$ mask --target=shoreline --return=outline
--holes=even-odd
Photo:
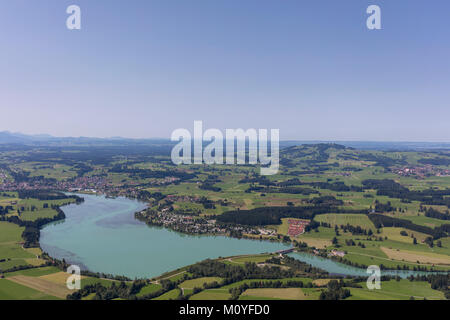
[[[280,241],[280,239],[267,239],[248,236],[244,234],[240,237],[225,233],[190,233],[161,225],[151,224],[136,217],[136,214],[146,210],[148,207],[147,208],[134,213],[134,218],[139,221],[144,222],[147,226],[158,227],[175,232],[182,235],[193,236],[222,237],[238,239],[266,241],[279,243],[288,246],[289,242]],[[424,272],[429,274],[438,273],[449,273],[450,270],[420,270],[383,268],[382,271],[389,271],[393,272],[397,271],[402,272],[402,271],[423,273]],[[39,227],[39,239],[40,241],[40,232],[46,225],[65,220],[65,214],[62,207],[73,204],[81,204],[78,202],[65,204],[57,208],[62,212],[63,216],[59,214],[50,221]],[[351,267],[363,270],[365,269],[360,266],[353,266],[350,261],[334,259],[329,257],[323,257],[319,255],[317,256],[319,257]],[[81,195],[102,196],[106,198],[118,198],[107,194],[91,193],[76,193],[64,191],[64,193],[68,193],[74,195]],[[50,256],[48,253],[43,250],[39,241],[38,246],[42,251],[44,260],[50,263],[58,259]],[[134,197],[122,196],[118,196],[131,200],[136,200],[148,206],[147,202],[138,199]],[[303,252],[308,253],[307,251],[303,251],[296,248],[296,252]],[[86,267],[83,271],[91,273],[91,271]],[[103,274],[102,272],[92,272],[94,273]],[[312,250],[312,246],[307,248]],[[121,275],[112,275],[115,276],[123,276]],[[329,272],[330,275],[334,273]],[[49,260],[45,259],[48,257]],[[166,272],[171,272],[170,270]]]

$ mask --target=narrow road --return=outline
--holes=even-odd
[[[184,271],[171,275],[167,277],[158,279],[159,280],[152,281],[149,283],[159,284],[160,281],[163,280],[169,279],[176,276],[187,272],[186,271],[185,269]]]

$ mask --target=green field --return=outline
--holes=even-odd
[[[5,222],[0,221],[0,260],[5,260],[0,263],[0,270],[7,270],[13,267],[24,265],[28,265],[27,259],[34,259],[37,257],[35,255],[22,248],[22,240],[21,235],[24,229],[24,228],[11,223]]]
[[[306,300],[310,297],[303,292],[301,288],[263,288],[259,289],[248,289],[240,295],[240,300]]]
[[[364,229],[370,230],[375,230],[375,226],[373,224],[366,215],[358,214],[320,214],[322,215],[317,215],[314,219],[319,222],[324,222],[329,224],[333,227],[337,225],[337,226],[346,225],[348,224],[352,226],[359,226]]]
[[[219,289],[209,289],[200,292],[190,297],[190,300],[228,300],[231,296],[228,291],[229,290]]]
[[[362,288],[352,288],[350,289],[352,296],[347,299],[349,300],[409,300],[411,296],[416,299],[439,300],[445,299],[444,298],[443,292],[431,289],[430,284],[426,282],[416,281],[411,281],[403,279],[399,281],[393,280],[387,282],[383,280],[380,290],[369,290],[365,283],[361,283]]]
[[[0,300],[57,300],[58,298],[48,295],[38,291],[5,279],[0,279]]]
[[[158,297],[153,299],[154,300],[173,300],[177,298],[181,294],[181,290],[177,288],[169,291]]]
[[[158,284],[150,284],[142,288],[136,296],[138,297],[142,297],[149,294],[156,292],[162,288],[162,286]]]
[[[207,284],[215,282],[221,283],[219,282],[223,279],[222,278],[216,277],[204,277],[202,278],[198,278],[184,281],[178,286],[181,288],[188,289],[192,289],[196,287],[201,288],[202,288],[204,284]]]
[[[409,220],[417,224],[432,227],[441,226],[441,225],[446,223],[446,221],[432,218],[421,215],[416,215],[412,216],[402,216],[403,219]]]
[[[49,267],[34,268],[12,272],[6,273],[5,276],[7,278],[11,276],[22,275],[34,277],[38,277],[50,274],[56,273],[62,271],[58,269],[59,268],[49,266]]]

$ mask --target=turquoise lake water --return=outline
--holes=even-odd
[[[45,226],[41,231],[41,237],[40,241],[42,249],[51,256],[88,269],[95,272],[100,272],[117,275],[123,275],[133,278],[153,277],[172,270],[209,258],[215,258],[236,255],[266,253],[288,248],[285,244],[273,242],[230,238],[222,236],[195,236],[181,234],[161,227],[150,227],[134,218],[134,213],[143,209],[147,206],[140,202],[122,197],[114,199],[92,195],[78,195],[85,199],[84,203],[78,205],[74,204],[62,207],[67,219]],[[344,275],[367,276],[366,270],[350,266],[328,259],[300,252],[288,254],[292,257],[334,274]],[[382,271],[382,275],[398,275],[404,278],[412,274],[424,274],[423,272],[407,271]]]
[[[327,271],[332,274],[358,276],[367,277],[372,273],[368,274],[366,269],[358,268],[334,261],[330,259],[325,258],[302,252],[294,252],[287,254],[291,257],[307,263],[313,266]],[[407,270],[381,270],[381,276],[386,275],[399,276],[402,278],[406,278],[411,275],[424,275],[429,274],[434,272],[426,272]]]
[[[122,197],[113,199],[99,195],[78,195],[85,199],[84,203],[78,205],[74,204],[62,207],[66,216],[65,220],[47,225],[41,231],[41,237],[40,241],[42,249],[53,257],[75,264],[93,271],[117,275],[124,275],[132,278],[151,277],[209,258],[246,254],[253,254],[276,251],[288,247],[279,243],[242,239],[237,239],[220,236],[196,236],[184,235],[167,229],[156,227],[150,227],[134,218],[134,213],[147,207],[143,203]]]

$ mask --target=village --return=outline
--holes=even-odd
[[[159,210],[147,209],[137,213],[135,215],[137,219],[144,221],[149,225],[160,226],[171,229],[178,232],[189,234],[206,235],[227,235],[235,237],[256,236],[266,237],[271,236],[276,236],[276,231],[265,228],[253,228],[248,226],[219,224],[215,219],[209,219],[201,217],[194,217],[175,213],[170,207],[166,207]]]
[[[131,186],[117,186],[107,181],[106,178],[98,176],[87,176],[83,177],[78,177],[70,180],[58,181],[47,179],[29,179],[23,182],[18,182],[8,179],[0,180],[0,192],[14,191],[19,190],[54,190],[77,193],[75,192],[86,193],[103,194],[111,196],[124,196],[137,198],[139,190],[138,188]]]
[[[423,179],[427,177],[434,176],[441,177],[450,176],[450,170],[441,168],[428,164],[423,166],[410,166],[398,167],[390,168],[394,173],[401,176],[411,176]]]

